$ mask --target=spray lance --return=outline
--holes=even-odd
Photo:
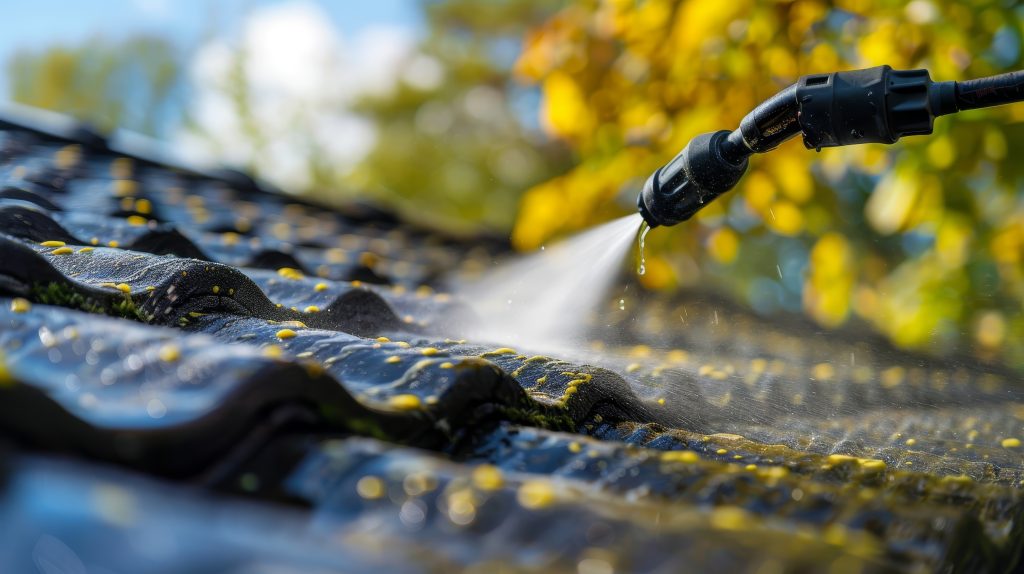
[[[932,134],[934,118],[962,111],[1024,101],[1024,70],[968,81],[933,82],[927,70],[895,70],[886,65],[867,69],[805,76],[761,104],[743,118],[737,130],[724,130],[697,136],[672,160],[650,176],[637,199],[639,212],[650,227],[675,225],[688,219],[707,204],[736,185],[746,170],[751,154],[768,152],[797,134],[802,134],[805,146],[810,149],[868,143],[893,144],[903,136]]]

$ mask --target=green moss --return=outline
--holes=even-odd
[[[148,323],[154,318],[145,314],[130,296],[126,295],[107,304],[79,292],[69,285],[55,282],[33,284],[30,290],[30,297],[34,302],[77,309],[91,313],[108,315]]]
[[[124,298],[114,302],[111,306],[112,314],[123,318],[136,320],[141,322],[148,323],[152,321],[153,317],[144,313],[130,296],[125,295]]]
[[[517,407],[502,406],[498,408],[502,418],[512,422],[550,430],[573,432],[577,426],[566,410],[562,409],[543,409],[527,407],[523,408]]]
[[[387,432],[377,419],[371,416],[365,417],[354,416],[344,408],[329,404],[318,404],[318,410],[324,420],[343,426],[355,434],[362,436],[367,436],[392,442],[400,442],[394,433]]]
[[[377,421],[371,418],[360,418],[350,417],[342,419],[343,424],[353,432],[358,435],[371,437],[386,441],[395,442],[396,440],[394,436],[383,429]],[[326,418],[331,418],[328,414]]]
[[[68,285],[52,282],[43,284],[39,283],[33,284],[30,291],[30,297],[34,302],[45,304],[76,308],[91,312],[100,312],[101,306],[89,298],[73,290]]]

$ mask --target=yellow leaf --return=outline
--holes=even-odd
[[[792,203],[785,200],[781,200],[774,203],[769,209],[769,217],[765,222],[768,227],[775,232],[782,235],[792,236],[798,234],[803,230],[804,222],[802,212]]]
[[[847,239],[838,233],[827,233],[816,242],[810,253],[809,267],[804,290],[804,307],[812,317],[825,326],[834,327],[839,325],[847,318],[851,299],[855,273],[852,250]]]
[[[576,136],[590,133],[594,127],[593,117],[580,88],[571,76],[564,72],[556,71],[547,77],[543,84],[542,91],[544,97],[543,110],[543,124],[546,130],[553,135],[565,138],[572,138]]]
[[[564,189],[564,177],[547,181],[528,190],[521,201],[519,213],[511,237],[513,246],[517,249],[526,251],[539,248],[545,240],[555,234],[563,228],[566,217]]]
[[[707,243],[708,250],[710,254],[714,259],[723,264],[729,264],[735,261],[739,251],[740,241],[736,232],[724,226],[713,231],[708,238]]]
[[[891,234],[904,228],[909,220],[911,210],[919,195],[920,182],[915,178],[904,172],[897,171],[887,174],[877,184],[865,207],[868,220],[875,229],[883,234]]]
[[[806,203],[812,196],[815,189],[808,162],[811,158],[804,149],[796,149],[799,156],[786,150],[776,150],[777,157],[772,158],[767,164],[783,193],[790,199],[799,204]]]
[[[956,149],[951,139],[948,135],[935,136],[926,149],[927,156],[931,164],[938,169],[946,169],[950,167],[956,158]]]
[[[775,184],[769,176],[762,170],[756,170],[748,174],[743,185],[744,193],[747,203],[754,212],[767,216],[769,207],[775,199],[776,193],[776,189]]]

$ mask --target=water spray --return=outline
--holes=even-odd
[[[903,136],[932,134],[934,118],[962,111],[1024,101],[1024,70],[968,81],[933,82],[927,70],[894,70],[888,65],[860,70],[808,75],[762,103],[742,119],[738,129],[703,134],[692,139],[674,159],[651,175],[638,197],[638,211],[650,227],[675,225],[687,220],[703,207],[736,185],[746,171],[750,155],[769,151],[798,134],[802,134],[805,147],[812,149],[869,143],[893,144]]]

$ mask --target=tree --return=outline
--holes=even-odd
[[[750,171],[738,188],[701,212],[694,222],[651,234],[645,285],[656,289],[714,281],[763,312],[803,309],[824,326],[835,327],[854,317],[869,321],[899,345],[938,352],[971,346],[983,358],[1005,357],[1024,366],[1024,203],[1020,195],[1024,165],[1009,160],[1009,150],[1024,147],[1024,105],[966,113],[937,121],[933,137],[907,139],[892,147],[871,145],[809,153],[797,140],[752,161]],[[668,0],[608,0],[577,3],[564,9],[530,31],[516,69],[519,78],[543,90],[542,117],[546,132],[570,146],[580,159],[570,172],[536,185],[525,194],[512,238],[520,248],[533,248],[555,235],[572,232],[631,208],[643,179],[699,133],[737,126],[745,112],[804,74],[889,64],[896,68],[927,67],[937,80],[972,78],[1021,67],[1019,10],[994,2],[854,0],[841,1],[723,2]]]
[[[392,95],[364,99],[355,109],[371,119],[379,132],[375,148],[359,165],[350,181],[358,188],[375,190],[422,219],[424,214],[450,225],[462,222],[494,230],[510,230],[521,191],[570,166],[565,147],[540,133],[533,118],[537,90],[518,85],[510,75],[525,29],[553,12],[558,3],[540,0],[504,0],[484,3],[461,0],[425,2],[429,33],[420,46],[417,65]],[[416,82],[417,74],[439,74],[439,81]]]
[[[19,103],[68,114],[107,132],[119,127],[156,137],[166,137],[181,123],[184,111],[184,97],[180,56],[175,47],[164,39],[148,36],[138,36],[117,42],[94,39],[77,46],[55,46],[40,50],[18,52],[7,63],[11,99]]]
[[[565,147],[524,124],[534,121],[531,113],[516,110],[538,90],[519,86],[510,77],[523,32],[558,6],[542,0],[503,0],[485,3],[449,0],[423,2],[428,29],[420,41],[407,32],[367,29],[351,37],[342,37],[317,5],[297,3],[259,7],[248,14],[237,40],[213,39],[197,51],[195,121],[188,146],[240,164],[288,189],[328,203],[349,202],[355,194],[387,203],[410,219],[451,229],[510,229],[520,192],[569,164]]]

